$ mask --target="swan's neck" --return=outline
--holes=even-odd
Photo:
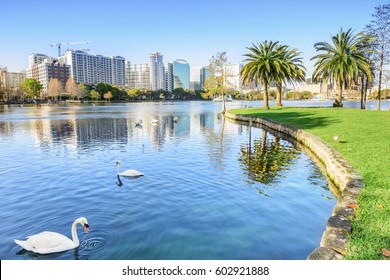
[[[73,222],[71,231],[72,235],[72,240],[75,248],[79,246],[79,241],[77,233],[77,224],[79,223],[77,220]]]

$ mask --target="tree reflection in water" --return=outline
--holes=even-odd
[[[267,139],[268,133],[266,130],[262,130],[262,139],[254,139],[252,147],[250,142],[248,145],[241,146],[240,151],[241,168],[245,171],[244,172],[252,182],[259,182],[267,186],[277,181],[277,177],[281,175],[281,171],[286,170],[291,163],[293,159],[298,157],[298,153],[296,150],[280,144],[280,138],[277,136],[271,139]],[[265,190],[258,189],[260,194],[268,196],[264,191]]]

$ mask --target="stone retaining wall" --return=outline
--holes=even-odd
[[[307,259],[312,260],[338,260],[343,259],[346,254],[349,240],[352,229],[351,225],[358,197],[364,184],[361,177],[341,156],[336,150],[320,140],[317,136],[290,125],[280,123],[264,118],[248,117],[229,113],[225,113],[225,117],[233,120],[256,123],[282,133],[286,134],[305,146],[315,154],[324,164],[327,175],[339,189],[341,194],[333,210],[332,215],[329,219],[321,240],[320,247],[318,247],[309,255]]]

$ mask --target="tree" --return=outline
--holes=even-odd
[[[80,83],[79,85],[78,83],[78,87],[80,91],[80,98],[89,98],[90,96],[90,94],[91,88],[84,83]]]
[[[278,50],[283,58],[284,65],[282,68],[283,71],[280,71],[276,81],[276,106],[282,106],[281,100],[282,98],[282,83],[287,82],[291,83],[295,81],[305,81],[306,69],[302,63],[303,58],[298,56],[302,53],[295,49],[291,49],[286,45],[279,45]]]
[[[73,78],[69,78],[66,83],[65,88],[65,92],[67,92],[68,93],[70,97],[80,99],[81,97],[82,91],[78,85],[74,82]]]
[[[361,32],[355,35],[351,28],[345,33],[341,28],[339,32],[336,36],[331,36],[333,45],[326,42],[319,42],[314,45],[316,51],[321,53],[311,58],[311,60],[317,59],[314,65],[313,79],[315,82],[329,80],[336,83],[337,89],[337,96],[334,105],[336,107],[342,107],[342,93],[344,84],[349,85],[354,78],[359,75],[359,70],[363,72],[367,77],[370,82],[372,79],[372,70],[370,64],[370,60],[367,58],[366,53],[372,51],[368,47],[368,42],[373,40],[373,37],[368,36]]]
[[[100,94],[99,92],[95,90],[91,90],[90,95],[92,99],[99,100],[100,98]]]
[[[371,43],[371,48],[377,51],[374,55],[373,60],[374,64],[378,69],[379,74],[378,77],[378,81],[377,110],[380,110],[381,90],[382,85],[383,65],[389,63],[390,63],[390,4],[378,5],[380,6],[375,7],[375,14],[372,15],[373,18],[370,23],[365,27],[366,33],[377,38]]]
[[[108,91],[108,92],[103,95],[103,96],[106,100],[106,101],[110,102],[110,100],[113,96],[111,92],[112,91]]]
[[[27,98],[31,98],[31,99],[35,98],[42,89],[43,87],[41,83],[36,80],[32,78],[28,78],[24,80],[21,85],[22,90],[24,91]]]
[[[209,69],[210,73],[209,84],[211,84],[216,88],[220,89],[222,100],[222,109],[221,113],[223,114],[226,112],[225,97],[226,88],[225,87],[224,82],[226,79],[226,75],[224,66],[227,62],[227,60],[226,51],[222,52],[219,52],[209,60]]]
[[[48,96],[56,99],[59,97],[60,101],[61,99],[61,95],[63,91],[63,87],[61,81],[55,78],[51,78],[49,83],[48,90]]]
[[[264,41],[258,45],[252,44],[252,46],[247,48],[250,52],[243,55],[247,58],[243,61],[246,63],[241,70],[240,73],[242,75],[243,83],[248,85],[252,83],[257,87],[261,82],[263,86],[264,96],[263,100],[265,109],[269,109],[269,102],[268,87],[270,83],[279,79],[279,75],[285,71],[286,64],[284,62],[284,58],[279,46],[278,42],[269,41]]]
[[[133,88],[135,89],[131,89],[127,91],[126,92],[127,96],[131,99],[134,100],[138,97],[141,91],[139,89]]]

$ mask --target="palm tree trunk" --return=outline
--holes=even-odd
[[[341,80],[339,79],[337,83],[337,95],[335,100],[334,107],[341,107],[343,106],[342,101],[342,90],[343,84]]]
[[[281,102],[282,96],[282,86],[281,82],[277,82],[276,85],[276,106],[283,106]]]
[[[361,79],[361,83],[360,98],[360,105],[361,109],[365,109],[364,104],[364,82],[365,78],[364,80],[365,75],[363,74],[362,73]]]
[[[381,94],[381,86],[382,80],[383,64],[385,48],[385,41],[384,34],[382,31],[381,38],[382,36],[381,41],[382,41],[381,48],[380,60],[379,71],[378,88],[378,97],[377,106],[377,110],[380,110]]]
[[[366,103],[367,93],[369,82],[368,78],[366,75],[366,80],[364,90],[364,97],[363,95],[364,99],[364,108],[366,108]]]
[[[264,109],[269,109],[268,94],[268,85],[266,80],[263,80],[263,92],[264,90],[263,98],[264,106],[263,104]]]
[[[225,114],[226,110],[225,97],[224,91],[222,88],[222,109],[221,113],[224,114]]]

